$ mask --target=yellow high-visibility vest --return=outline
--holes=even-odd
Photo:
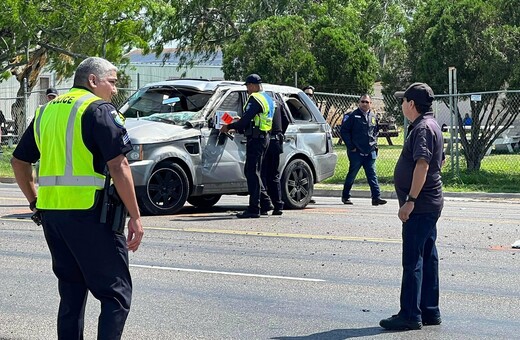
[[[34,132],[36,143],[40,152],[39,180],[37,208],[53,210],[86,210],[92,208],[94,204],[96,191],[104,189],[105,176],[94,171],[93,160],[93,155],[84,144],[82,136],[82,116],[89,105],[100,98],[88,91],[83,89],[74,88],[67,93],[42,106],[36,110],[34,122]]]
[[[250,95],[261,105],[262,109],[262,114],[254,116],[254,126],[258,127],[262,131],[269,132],[272,128],[272,124],[274,113],[274,103],[271,97],[264,92],[254,92]]]

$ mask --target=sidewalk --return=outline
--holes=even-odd
[[[483,200],[509,200],[513,201],[518,200],[520,204],[520,193],[498,193],[476,192],[443,192],[445,198],[449,199],[454,198],[454,199]],[[342,193],[342,186],[335,184],[326,184],[320,183],[315,187],[313,196],[330,197],[336,197],[340,198]],[[351,190],[351,196],[354,198],[370,198],[371,196],[369,190]],[[395,192],[383,191],[381,194],[381,198],[386,199],[397,199],[397,196]]]

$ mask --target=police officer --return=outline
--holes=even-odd
[[[282,117],[286,120],[288,119],[284,114],[284,102],[279,98],[275,98],[275,108],[269,145],[266,151],[262,164],[262,181],[268,196],[264,195],[261,195],[261,215],[268,215],[268,211],[273,210],[272,215],[282,215],[283,205],[284,205],[281,194],[280,174],[279,170],[280,154],[283,153],[284,131],[282,121]]]
[[[315,88],[311,85],[305,86],[302,90],[312,101],[316,103],[314,96]]]
[[[59,95],[58,91],[54,88],[51,87],[46,90],[46,96],[48,101],[50,101],[54,99]]]
[[[30,204],[30,209],[40,214],[47,243],[51,253],[53,270],[59,281],[58,287],[60,298],[57,327],[58,339],[83,339],[84,314],[88,291],[101,302],[101,311],[98,321],[98,339],[120,339],[130,307],[132,291],[132,283],[129,269],[128,250],[136,251],[141,243],[143,232],[130,169],[125,154],[132,149],[120,115],[109,101],[116,92],[117,68],[105,59],[92,57],[81,62],[76,70],[73,89],[37,109],[34,118],[14,152],[11,162],[17,183]],[[107,165],[118,193],[129,212],[128,235],[126,239],[123,233],[114,232],[109,225],[100,222],[104,181],[104,170]],[[40,159],[38,197],[34,184],[31,164]]]
[[[264,92],[261,85],[262,81],[261,77],[256,74],[252,74],[246,77],[245,83],[249,96],[245,105],[242,117],[238,120],[227,125],[221,126],[221,133],[227,133],[232,129],[243,132],[247,139],[246,153],[245,172],[249,194],[249,206],[244,212],[237,214],[237,218],[256,218],[260,217],[260,196],[267,196],[261,177],[262,161],[269,144],[270,134],[274,112],[274,103],[272,98]]]
[[[349,169],[344,184],[342,195],[342,202],[345,204],[353,204],[350,198],[350,192],[355,179],[361,167],[363,167],[370,187],[372,199],[372,205],[382,205],[388,202],[380,198],[380,190],[375,169],[375,162],[377,155],[377,135],[378,137],[377,116],[370,110],[371,99],[369,95],[362,95],[359,100],[359,106],[356,110],[344,116],[340,131],[341,136],[347,148],[347,154],[349,161]]]

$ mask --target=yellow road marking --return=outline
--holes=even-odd
[[[253,231],[235,230],[213,229],[191,228],[179,228],[157,227],[146,227],[143,229],[154,230],[177,231],[185,232],[202,233],[219,234],[236,235],[253,236],[272,237],[293,238],[314,239],[329,240],[352,241],[370,242],[393,243],[401,243],[400,239],[379,238],[365,237],[341,236],[327,235],[305,234],[285,233],[271,232]]]
[[[291,238],[314,239],[326,240],[349,241],[368,242],[391,243],[401,243],[400,239],[379,238],[367,237],[340,236],[328,235],[305,234],[283,233],[271,232],[253,231],[235,230],[213,229],[191,228],[179,228],[157,227],[143,227],[147,230],[155,230],[174,231],[200,233],[234,235],[253,236],[270,237]],[[28,218],[24,218],[20,219],[14,218],[0,218],[0,220],[9,221],[27,222],[34,223]]]

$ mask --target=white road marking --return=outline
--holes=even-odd
[[[308,278],[294,277],[284,276],[268,275],[256,274],[233,272],[217,271],[203,270],[183,268],[168,267],[158,266],[142,265],[130,264],[130,267],[161,270],[174,271],[191,272],[224,275],[239,276],[254,277],[274,279],[280,279],[300,281],[315,282],[324,282],[327,280],[319,279]]]

